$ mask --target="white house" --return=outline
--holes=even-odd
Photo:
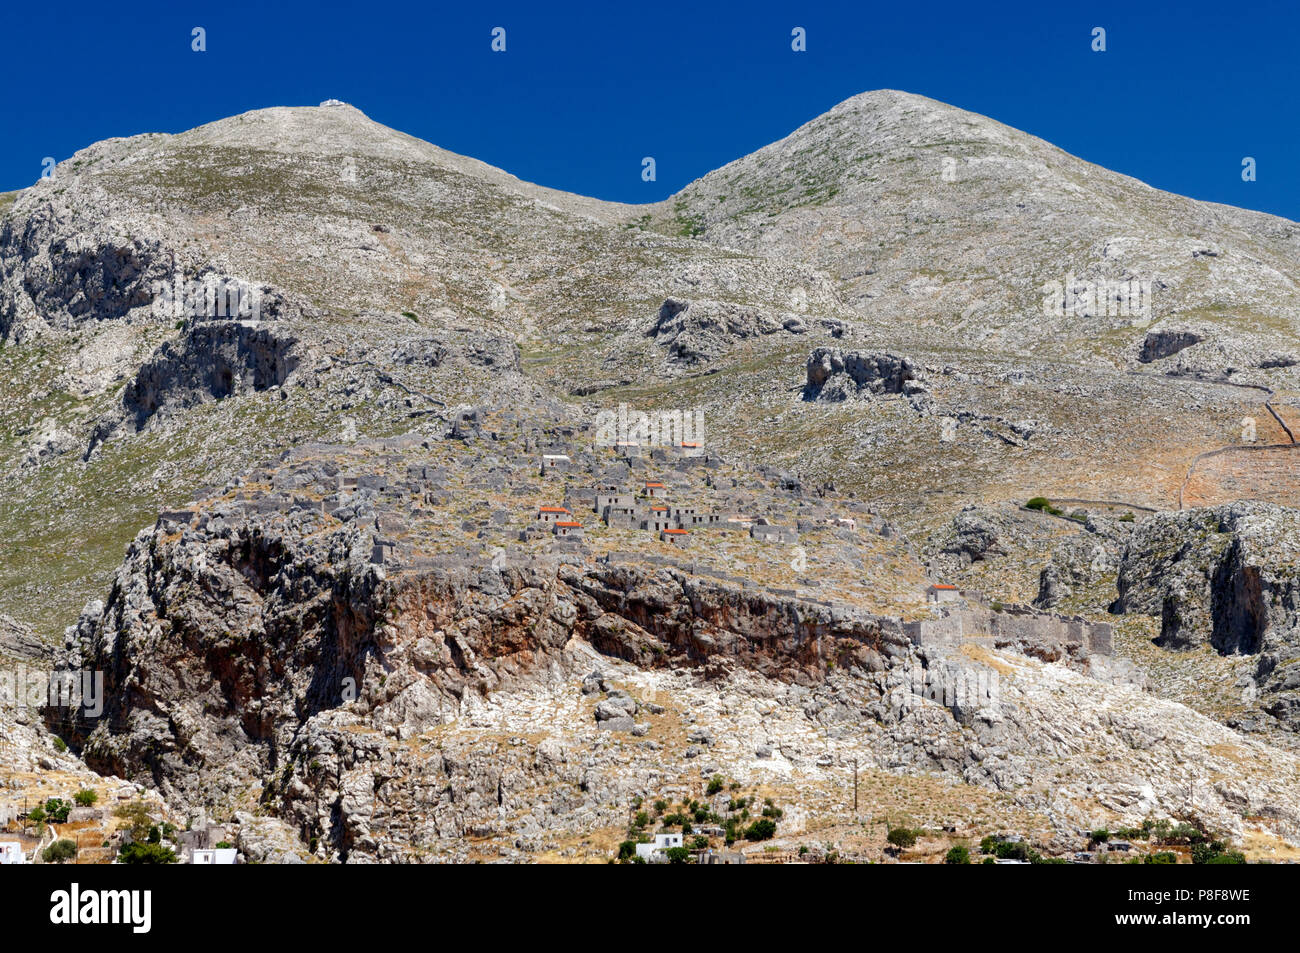
[[[214,849],[197,849],[193,851],[192,864],[236,864],[237,849],[231,848],[216,848]]]
[[[25,854],[19,842],[15,841],[5,841],[0,843],[0,864],[9,865],[25,864],[27,862]]]
[[[655,835],[652,843],[636,844],[636,855],[650,863],[663,858],[664,852],[671,848],[679,848],[683,846],[683,835],[679,833],[660,833]]]
[[[541,473],[543,476],[553,472],[566,469],[570,466],[572,461],[568,455],[562,454],[542,454],[542,460]]]

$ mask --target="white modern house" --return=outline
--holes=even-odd
[[[27,859],[20,843],[16,841],[0,841],[0,865],[14,865],[27,863]]]
[[[196,865],[205,864],[236,864],[237,850],[233,848],[216,848],[214,849],[197,849],[193,851],[192,864]]]
[[[683,835],[679,833],[661,833],[655,835],[652,843],[636,844],[636,855],[648,862],[657,862],[664,860],[664,853],[671,848],[679,848],[683,846]]]

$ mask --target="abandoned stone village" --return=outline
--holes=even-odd
[[[368,529],[372,562],[388,572],[418,573],[487,557],[500,566],[544,554],[575,562],[623,563],[671,568],[741,590],[761,585],[767,593],[818,609],[871,608],[875,625],[900,641],[937,653],[951,654],[971,640],[1114,677],[1109,625],[1060,616],[1027,606],[991,604],[981,595],[919,574],[907,543],[872,505],[826,487],[807,488],[792,474],[774,469],[741,467],[694,442],[644,448],[629,440],[611,446],[588,441],[590,427],[542,427],[499,411],[489,417],[473,411],[461,417],[454,431],[487,447],[477,467],[460,466],[459,441],[432,442],[415,435],[342,446],[307,444],[286,452],[280,461],[222,489],[199,491],[204,505],[162,513],[159,527],[211,529],[212,522],[283,516],[325,527],[343,521]]]

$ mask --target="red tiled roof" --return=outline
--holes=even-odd
[[[666,534],[681,535],[689,535],[689,531],[682,529],[666,529],[661,532]]]
[[[571,528],[580,528],[582,524],[580,522],[566,521],[557,521],[555,525],[560,527]]]
[[[566,507],[542,506],[539,508],[541,512],[549,512],[566,513],[570,512]]]
[[[958,588],[954,585],[946,584],[933,584],[932,588],[940,590],[955,590]]]

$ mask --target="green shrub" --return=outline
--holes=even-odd
[[[118,805],[114,810],[114,816],[126,821],[132,840],[137,842],[146,840],[149,834],[152,823],[150,818],[148,805],[140,800],[135,800],[126,804]]]
[[[92,807],[98,800],[98,794],[94,789],[88,788],[82,788],[75,793],[74,799],[77,804],[83,807]]]
[[[1107,842],[1110,838],[1110,832],[1105,828],[1092,831],[1089,836],[1090,846]]]
[[[1151,820],[1147,820],[1139,827],[1122,827],[1116,830],[1115,835],[1121,839],[1130,840],[1146,840],[1151,834],[1153,826]]]
[[[773,820],[766,818],[758,819],[746,829],[744,835],[747,840],[754,841],[758,841],[770,839],[775,836],[777,825]]]
[[[1163,851],[1147,855],[1144,860],[1144,864],[1151,865],[1159,864],[1162,865],[1177,864],[1177,856],[1172,852]]]
[[[887,834],[887,840],[891,845],[901,848],[909,848],[915,845],[919,833],[917,830],[904,827],[890,828]]]
[[[722,791],[725,785],[724,779],[718,775],[714,775],[708,783],[706,791],[707,795],[712,796]]]
[[[945,856],[944,864],[970,864],[971,861],[969,849],[965,846],[961,845],[957,845],[950,848]]]
[[[118,862],[125,864],[149,864],[156,865],[177,863],[177,859],[173,850],[156,843],[146,843],[132,842],[122,846],[119,851]]]
[[[1047,510],[1051,505],[1048,499],[1039,496],[1029,499],[1026,504],[1026,508],[1038,510]]]
[[[49,822],[56,823],[62,823],[66,822],[72,807],[72,803],[59,798],[49,798],[44,805],[44,813],[45,817]]]
[[[55,750],[59,753],[66,753],[68,749],[67,743],[61,738],[56,735],[53,739],[53,743]]]
[[[998,859],[1022,860],[1036,863],[1037,854],[1023,842],[1007,842],[1003,841],[996,844],[993,852]]]
[[[636,844],[633,840],[625,840],[619,844],[618,857],[619,861],[625,861],[634,856]]]
[[[1239,852],[1228,851],[1224,842],[1217,841],[1199,843],[1192,847],[1192,860],[1194,864],[1245,864],[1246,860],[1243,854]]]
[[[1247,864],[1244,854],[1237,852],[1227,852],[1214,855],[1203,863],[1210,864]]]
[[[42,859],[47,863],[63,863],[74,858],[78,852],[74,841],[65,838],[57,840],[42,851]]]

